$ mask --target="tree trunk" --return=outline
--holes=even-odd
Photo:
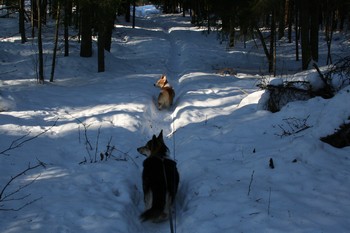
[[[50,82],[53,82],[54,79],[54,75],[56,63],[56,56],[57,52],[58,36],[59,27],[60,15],[60,4],[59,2],[57,6],[56,23],[55,38],[53,54],[52,65],[51,73],[50,78]]]
[[[299,16],[300,12],[298,2],[298,0],[296,0],[295,3],[294,14],[295,12],[295,51],[296,61],[299,61],[299,38],[300,34],[299,25]]]
[[[113,11],[108,11],[108,15],[106,19],[106,27],[105,36],[104,49],[110,52],[111,48],[112,40],[112,36],[114,28],[115,16],[116,9],[113,9]]]
[[[77,2],[75,2],[76,11],[73,18],[72,19],[73,23],[76,29],[78,29],[79,33],[78,32],[79,38],[80,41],[81,26],[80,24],[81,22],[81,9],[80,11],[81,7],[81,5],[78,0]],[[69,0],[71,1],[73,0]]]
[[[302,0],[301,3],[301,7],[300,12],[301,10],[300,16],[301,36],[302,59],[302,69],[304,70],[308,69],[308,66],[311,60],[310,36],[310,27],[309,6],[309,2],[304,0]]]
[[[31,0],[31,18],[32,34],[32,38],[36,37],[35,36],[35,29],[33,28],[37,28],[38,24],[38,11],[37,0]]]
[[[136,15],[136,0],[134,0],[133,5],[133,15],[132,28],[135,28],[136,18],[135,13]]]
[[[88,4],[83,5],[81,9],[81,45],[80,56],[83,57],[91,57],[92,55],[92,21],[91,23],[92,17],[92,12],[91,5],[87,3]]]
[[[293,1],[291,0],[287,0],[286,4],[287,8],[288,25],[288,42],[291,43],[292,43],[292,34],[293,18]]]
[[[262,33],[257,25],[254,26],[254,27],[256,30],[259,38],[262,44],[265,55],[268,60],[269,62],[271,58],[270,58],[271,56],[268,49],[264,38]]]
[[[210,33],[210,26],[211,28],[210,23],[210,17],[209,8],[208,5],[206,10],[207,16],[207,30],[208,36]]]
[[[233,19],[230,19],[229,22],[229,47],[232,48],[235,46],[235,29],[233,21]]]
[[[313,0],[311,4],[312,4],[310,10],[310,42],[311,56],[314,61],[318,62],[318,58],[319,56],[318,52],[319,34],[319,7],[318,0]]]
[[[69,27],[71,20],[71,0],[65,0],[64,3],[65,4],[64,9],[64,39],[65,49],[64,56],[69,56],[69,31]]]
[[[44,71],[43,67],[44,67],[43,60],[43,56],[42,37],[42,29],[41,16],[41,12],[42,11],[38,10],[38,23],[37,21],[38,29],[38,62],[39,64],[38,81],[40,84],[44,84]],[[37,5],[38,9],[41,9],[41,4],[40,0],[37,0]]]
[[[326,64],[328,65],[333,63],[332,61],[331,50],[332,36],[333,38],[334,22],[335,12],[331,10],[328,10],[327,14],[325,15],[326,19],[325,28],[325,34],[327,46],[327,59]]]
[[[19,3],[19,31],[21,35],[21,42],[22,44],[26,42],[27,40],[25,34],[25,11],[24,0],[20,0]]]
[[[40,6],[41,5],[39,9],[40,9],[41,21],[43,25],[46,25],[47,19],[47,0],[41,0]]]
[[[105,61],[104,56],[105,34],[105,26],[101,26],[99,27],[98,36],[98,72],[104,72],[105,70]]]
[[[108,22],[109,14],[109,10],[105,8],[107,7],[102,5],[98,5],[98,9],[97,13],[101,16],[98,19],[97,23],[98,31],[98,39],[97,43],[98,47],[98,61],[97,59],[98,65],[98,72],[104,72],[105,70],[105,59],[104,55],[105,51],[106,29]]]
[[[125,10],[125,18],[126,22],[130,22],[131,21],[130,18],[130,12],[131,0],[126,0],[124,4]]]
[[[200,12],[199,5],[199,1],[197,0],[195,0],[191,2],[192,6],[192,10],[191,13],[192,11],[191,23],[195,25],[199,25],[199,16]]]
[[[286,0],[284,0],[280,2],[278,18],[279,18],[278,21],[279,26],[278,27],[278,38],[279,40],[283,38],[284,36],[285,27],[286,23],[286,19],[285,19],[287,14],[286,9],[286,4],[289,4],[284,1]],[[276,5],[274,8],[276,9]],[[275,11],[276,13],[276,10]]]
[[[272,12],[271,17],[271,23],[270,32],[271,30],[270,37],[270,48],[268,60],[269,66],[269,73],[271,73],[274,71],[275,67],[275,47],[276,27],[276,22],[275,17],[276,13],[274,12],[276,11],[275,8]]]
[[[182,16],[185,17],[186,15],[187,6],[187,2],[185,1],[183,1],[182,4]]]

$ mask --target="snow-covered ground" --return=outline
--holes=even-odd
[[[191,25],[188,17],[184,18],[179,15],[153,15],[149,17],[137,18],[135,30],[121,19],[116,26],[111,52],[106,54],[106,73],[97,73],[96,44],[93,58],[79,58],[79,43],[70,42],[70,57],[65,57],[59,52],[54,83],[36,84],[36,43],[31,41],[22,45],[18,34],[16,18],[0,19],[0,154],[0,191],[12,177],[42,161],[46,166],[30,170],[13,181],[2,194],[2,198],[14,192],[10,199],[20,199],[0,203],[0,209],[15,209],[27,204],[23,209],[16,211],[0,211],[0,232],[7,233],[38,232],[66,233],[71,232],[170,232],[169,223],[141,223],[137,217],[144,210],[141,177],[143,157],[135,150],[163,128],[171,155],[177,161],[180,174],[180,185],[175,207],[174,222],[177,232],[189,233],[242,232],[348,232],[350,209],[350,148],[336,149],[320,141],[320,137],[331,133],[350,116],[350,86],[346,87],[331,99],[313,98],[308,101],[291,103],[275,114],[263,110],[264,94],[256,87],[262,73],[266,75],[267,64],[261,48],[257,49],[254,42],[248,42],[246,50],[240,42],[235,49],[229,50],[217,41],[215,33],[207,35],[200,29]],[[176,93],[175,104],[171,110],[158,111],[154,103],[159,91],[152,85],[163,73],[167,75]],[[301,65],[291,55],[295,45],[281,42],[279,49],[279,74],[285,73],[290,80]],[[45,76],[49,77],[51,65],[53,24],[46,27],[45,54]],[[349,53],[349,41],[344,35],[338,34],[332,49],[339,55]],[[216,73],[220,68],[233,68],[238,74],[223,76]],[[108,145],[115,148],[108,160],[100,161],[100,154],[107,150]],[[318,77],[314,70],[295,75],[298,77]],[[322,40],[320,64],[324,63],[326,49]],[[294,125],[308,128],[296,134]],[[274,163],[274,170],[269,167],[270,158]],[[6,150],[17,145],[22,145],[12,150]]]

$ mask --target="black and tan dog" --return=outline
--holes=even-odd
[[[143,171],[142,175],[144,199],[146,210],[140,216],[142,221],[152,220],[154,222],[160,222],[168,219],[171,209],[171,207],[174,202],[175,196],[177,192],[179,181],[179,174],[176,166],[176,162],[169,158],[169,150],[165,144],[163,138],[162,130],[158,136],[153,135],[151,140],[146,143],[146,145],[136,149],[139,153],[147,157],[143,163]]]

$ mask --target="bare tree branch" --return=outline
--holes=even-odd
[[[12,150],[16,149],[20,147],[24,144],[37,138],[51,130],[53,127],[57,125],[57,120],[58,122],[59,118],[57,118],[53,125],[47,129],[29,138],[26,137],[30,134],[30,132],[13,141],[12,142],[8,148],[2,151],[0,151],[0,154],[7,155],[7,156],[10,155],[5,152]]]
[[[288,125],[286,126],[282,125],[284,124],[279,124],[278,126],[282,131],[282,133],[280,134],[276,134],[276,135],[281,137],[286,136],[288,136],[296,134],[312,127],[313,126],[308,125],[307,120],[308,120],[310,116],[309,114],[306,118],[302,119],[300,119],[293,117],[287,118],[282,120]]]
[[[79,119],[75,117],[68,112],[66,112],[67,114],[79,123],[79,143],[81,142],[80,133],[80,126],[81,124],[84,128],[85,144],[86,150],[89,156],[90,162],[93,162],[92,155],[91,157],[91,152],[89,152],[93,150],[93,148],[88,137],[87,131],[88,132],[89,125],[83,122]],[[96,155],[95,153],[95,157],[96,159]]]
[[[26,175],[27,172],[35,169],[39,167],[41,167],[45,168],[46,166],[43,162],[38,160],[38,164],[34,166],[32,166],[29,164],[27,168],[16,175],[10,178],[10,180],[5,184],[0,193],[0,211],[18,211],[42,198],[43,197],[41,197],[31,200],[17,208],[5,208],[4,202],[19,201],[20,201],[24,200],[30,196],[32,194],[21,195],[23,196],[16,197],[16,194],[19,194],[22,190],[26,188],[35,182],[41,175],[41,174],[37,175],[34,179],[27,183],[21,186],[20,186],[16,189],[9,192],[7,192],[10,186],[13,182],[15,180],[22,176]]]
[[[27,203],[26,203],[18,208],[2,208],[0,205],[0,211],[19,211],[26,207],[27,206],[28,206],[41,199],[42,199],[42,197],[38,197],[40,198],[37,198]]]
[[[96,142],[95,151],[95,158],[94,162],[97,162],[97,157],[98,147],[100,134],[101,126],[100,126],[98,130]]]

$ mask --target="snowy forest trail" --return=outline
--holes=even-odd
[[[332,99],[317,98],[289,103],[280,112],[272,113],[262,107],[266,102],[265,93],[256,87],[261,70],[266,70],[266,60],[262,49],[256,46],[256,41],[247,41],[247,50],[238,39],[234,49],[229,50],[217,41],[215,33],[207,34],[206,30],[191,25],[189,16],[156,14],[145,18],[136,18],[136,28],[121,19],[117,22],[110,53],[105,52],[106,72],[97,73],[97,45],[93,41],[93,58],[79,57],[80,47],[79,41],[70,40],[70,57],[64,57],[61,50],[58,54],[55,81],[41,86],[36,81],[36,39],[22,45],[18,36],[17,18],[0,19],[0,93],[0,152],[13,145],[21,145],[0,155],[0,189],[14,176],[28,167],[41,161],[46,165],[15,179],[4,193],[14,193],[16,201],[0,202],[0,208],[16,208],[31,203],[20,211],[0,211],[0,233],[73,233],[136,233],[170,233],[169,222],[160,223],[140,222],[139,216],[144,210],[141,176],[144,157],[135,150],[146,143],[153,135],[164,129],[165,141],[177,163],[180,176],[180,184],[176,200],[174,218],[177,233],[286,232],[348,232],[350,211],[349,148],[338,149],[321,142],[319,138],[332,132],[350,116],[350,109],[344,104],[349,102],[350,87],[345,88]],[[154,104],[160,90],[152,85],[162,74],[166,74],[176,93],[174,107],[160,112]],[[45,74],[49,73],[51,59],[53,27],[45,27],[45,33],[51,36],[44,39],[45,57]],[[289,61],[294,45],[280,41],[279,54]],[[349,40],[338,35],[335,43],[345,51],[349,51]],[[317,71],[307,71],[295,75],[297,79],[318,78]],[[217,73],[220,68],[233,68],[238,72],[234,75],[224,75]],[[294,132],[293,125],[306,127]],[[275,165],[273,170],[268,164],[272,158]],[[299,64],[285,62],[292,68]],[[17,193],[16,187],[26,187]]]
[[[244,97],[256,89],[255,85],[256,79],[254,76],[244,75],[244,79],[237,76],[228,76],[224,77],[215,73],[217,69],[227,67],[231,62],[231,56],[220,43],[213,42],[214,35],[207,35],[203,29],[191,25],[189,18],[178,15],[159,15],[144,19],[138,19],[141,28],[145,28],[148,32],[145,36],[155,38],[159,43],[154,45],[155,51],[162,52],[152,59],[155,64],[151,68],[157,72],[155,76],[154,81],[158,79],[161,74],[167,75],[170,83],[174,88],[176,94],[173,107],[167,110],[160,111],[154,106],[145,106],[144,113],[145,122],[150,123],[141,131],[148,131],[149,127],[151,132],[156,132],[164,129],[166,135],[170,135],[175,131],[177,127],[182,127],[190,123],[189,121],[183,122],[180,118],[188,119],[194,123],[207,120],[218,115],[231,113]],[[153,93],[153,101],[156,101],[158,94],[158,90]],[[227,87],[233,83],[236,83],[236,86]],[[202,98],[204,93],[206,98]],[[214,102],[217,97],[218,101]],[[186,111],[190,107],[190,111]]]
[[[119,30],[126,30],[131,44],[133,39],[138,41],[142,44],[152,44],[152,53],[146,50],[146,54],[153,55],[144,60],[137,59],[138,56],[142,58],[144,49],[138,44],[129,48],[133,51],[140,66],[147,67],[146,71],[152,78],[152,82],[144,87],[149,96],[145,98],[142,116],[138,121],[142,122],[139,128],[145,143],[153,134],[157,134],[164,129],[165,140],[171,152],[171,157],[178,161],[180,173],[180,185],[174,213],[174,224],[182,232],[186,232],[186,226],[182,225],[183,220],[188,218],[191,199],[196,199],[196,192],[191,190],[197,186],[198,178],[204,174],[198,171],[199,167],[196,163],[195,155],[189,155],[186,149],[187,142],[201,138],[200,143],[205,142],[211,145],[210,138],[220,132],[223,125],[215,123],[218,116],[232,114],[237,108],[242,99],[249,93],[256,90],[254,77],[245,77],[245,79],[231,76],[223,76],[216,74],[213,68],[228,65],[230,57],[222,46],[215,41],[212,36],[206,36],[202,29],[192,26],[188,17],[184,18],[179,15],[161,15],[150,17],[146,19],[142,18],[136,20],[136,29],[145,33],[141,33],[123,28]],[[174,104],[170,109],[159,111],[155,105],[159,90],[152,85],[162,74],[167,75],[170,83],[174,88],[176,93]],[[169,232],[169,221],[159,224],[135,222],[130,231],[135,228],[139,232]],[[143,202],[134,202],[139,211],[143,211]],[[187,174],[186,170],[188,166],[194,168],[193,174]],[[244,112],[240,112],[235,118],[239,119]],[[120,51],[116,50],[115,56],[120,56]],[[148,64],[146,60],[152,60],[153,64]],[[207,135],[201,134],[208,130]],[[195,150],[199,149],[194,145]]]
[[[191,155],[187,158],[189,152],[181,148],[190,141],[199,139],[199,145],[202,141],[210,145],[203,148],[212,150],[210,140],[220,132],[224,126],[216,123],[214,119],[223,116],[233,114],[238,107],[242,99],[255,90],[256,78],[247,76],[243,79],[231,76],[224,77],[215,73],[214,67],[227,66],[230,58],[225,50],[205,35],[202,29],[191,26],[189,18],[184,18],[178,15],[163,15],[161,16],[154,16],[147,19],[139,19],[142,28],[147,28],[147,36],[151,36],[152,31],[160,42],[161,49],[154,49],[161,52],[161,62],[152,69],[162,72],[155,77],[155,81],[162,74],[167,75],[170,83],[174,88],[176,93],[174,105],[170,109],[159,111],[154,104],[146,104],[143,111],[143,125],[141,131],[150,138],[152,134],[156,134],[163,129],[167,138],[166,142],[172,153],[171,157],[178,161],[180,172],[180,185],[174,213],[174,225],[182,232],[189,231],[181,223],[192,214],[188,210],[191,206],[190,201],[196,198],[196,192],[192,191],[199,181],[197,176],[203,176],[202,172],[196,170],[200,169]],[[135,227],[140,232],[169,232],[169,222],[164,223],[155,225],[151,223],[136,223]],[[193,174],[181,173],[183,166],[195,168]],[[251,110],[238,112],[233,118],[238,120]],[[158,91],[153,96],[153,102],[156,102]],[[208,136],[200,133],[208,130]],[[211,188],[205,185],[204,192]],[[211,168],[205,168],[214,173]],[[187,165],[182,164],[185,159]],[[196,151],[198,146],[194,145]]]

